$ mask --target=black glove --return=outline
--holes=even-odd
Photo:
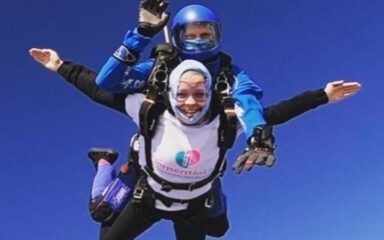
[[[165,12],[165,11],[169,3],[163,0],[141,0],[140,6],[138,32],[142,35],[147,37],[151,37],[155,36],[158,32],[162,30],[167,23],[169,19],[170,14]]]
[[[272,134],[272,127],[268,126],[260,127],[256,128],[253,135],[250,140],[249,145],[239,157],[238,157],[233,166],[233,170],[239,175],[243,169],[248,171],[252,169],[254,165],[265,165],[268,167],[272,167],[276,159],[274,152],[275,149],[274,138]]]

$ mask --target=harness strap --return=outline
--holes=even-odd
[[[237,129],[237,117],[235,111],[235,106],[233,98],[230,95],[231,90],[231,86],[234,82],[233,74],[231,72],[231,57],[224,53],[220,52],[220,57],[221,69],[216,79],[215,89],[218,95],[222,108],[220,112],[220,124],[218,132],[219,136],[219,141],[218,143],[219,147],[226,150],[232,147],[236,137]]]
[[[227,150],[231,148],[236,138],[237,130],[237,117],[235,112],[234,107],[233,99],[229,96],[223,96],[221,99],[221,104],[223,107],[222,111],[220,111],[220,123],[221,123],[219,127],[219,144],[220,148]]]
[[[154,135],[158,122],[159,116],[165,111],[164,96],[167,90],[169,75],[178,61],[176,48],[169,44],[159,44],[152,52],[152,57],[156,57],[156,60],[154,68],[151,73],[148,83],[148,87],[145,99],[140,107],[139,114],[140,124],[140,134],[145,138],[145,143],[146,165],[152,169],[151,152],[151,140]]]
[[[189,199],[177,199],[168,197],[154,191],[148,184],[146,178],[146,172],[143,171],[142,177],[139,180],[134,193],[134,203],[144,203],[148,204],[147,206],[155,206],[155,200],[160,200],[165,206],[170,207],[174,203],[178,203],[183,204],[187,203],[190,205],[200,205],[208,208],[212,207],[213,203],[213,198],[210,191],[195,198]]]
[[[169,75],[176,64],[178,63],[177,52],[176,48],[171,45],[172,44],[159,44],[152,52],[152,56],[156,58],[155,65],[150,75],[148,82],[148,87],[146,95],[146,98],[141,106],[139,111],[140,125],[140,131],[143,136],[148,138],[152,138],[157,124],[159,115],[165,110],[163,98],[164,94],[167,91]]]
[[[152,154],[152,139],[144,136],[144,145],[145,150],[146,164],[145,168],[149,170],[148,171],[154,174],[155,175],[153,172]]]
[[[211,196],[210,196],[209,192],[192,199],[178,199],[167,197],[163,195],[156,192],[153,192],[155,199],[159,200],[164,203],[167,207],[169,207],[173,204],[171,203],[178,203],[183,204],[187,203],[189,204],[198,202],[203,203],[207,198],[207,201],[210,201]],[[202,203],[201,205],[203,205]]]

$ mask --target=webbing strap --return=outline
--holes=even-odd
[[[134,203],[146,203],[147,206],[154,207],[155,203],[155,200],[160,200],[165,206],[170,207],[174,203],[179,203],[183,204],[188,203],[188,209],[191,209],[192,207],[203,206],[208,208],[212,206],[212,197],[211,190],[195,198],[189,199],[180,199],[172,198],[165,196],[160,193],[154,191],[148,184],[146,177],[147,176],[145,172],[143,172],[136,186],[134,194]]]
[[[160,115],[165,109],[162,97],[167,90],[168,82],[169,75],[174,67],[178,61],[176,48],[169,44],[160,44],[153,49],[152,56],[157,58],[156,59],[155,65],[149,77],[148,82],[148,87],[147,91],[146,98],[140,108],[139,114],[140,124],[140,131],[143,136],[148,138],[152,138]]]
[[[139,122],[140,128],[140,132],[143,136],[148,138],[152,138],[156,129],[158,119],[161,114],[165,110],[165,106],[162,104],[147,98],[143,102],[140,108],[139,114],[140,124]]]
[[[237,129],[237,117],[235,111],[234,99],[230,96],[231,86],[234,81],[233,76],[231,72],[231,58],[227,54],[220,52],[220,57],[221,69],[217,77],[216,82],[215,89],[219,97],[220,105],[221,103],[222,108],[220,112],[220,124],[218,132],[219,136],[219,147],[226,150],[232,147],[236,137]]]
[[[153,172],[152,153],[152,139],[147,137],[144,137],[145,153],[146,160],[146,164],[145,168],[146,168],[151,172]]]

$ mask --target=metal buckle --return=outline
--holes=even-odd
[[[196,183],[195,182],[190,184],[189,183],[188,189],[189,191],[193,191],[195,189],[192,189],[193,187]]]
[[[215,85],[215,90],[221,94],[228,95],[230,94],[230,90],[231,88],[228,82],[226,81],[217,81]]]
[[[139,200],[141,200],[143,198],[144,192],[145,190],[141,188],[136,188],[133,194],[134,199]]]
[[[215,203],[213,203],[213,199],[209,194],[205,199],[204,207],[209,209],[212,208],[213,204]]]
[[[173,188],[165,182],[163,181],[161,185],[161,190],[166,192],[170,192]]]
[[[163,61],[158,64],[160,65],[155,66],[155,68],[151,74],[149,83],[155,86],[157,86],[157,91],[156,91],[158,95],[162,95],[161,94],[166,92],[167,90],[168,84],[169,72],[170,72],[165,62]]]

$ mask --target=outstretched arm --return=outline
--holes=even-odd
[[[334,103],[343,100],[356,94],[361,88],[361,84],[357,82],[345,82],[342,80],[329,82],[324,89],[320,89],[311,91],[307,91],[300,94],[290,99],[282,101],[277,104],[268,107],[264,109],[264,117],[268,125],[276,125],[284,123],[291,119],[296,117],[304,113],[321,105],[328,103]]]
[[[57,53],[57,52],[51,49],[43,49],[33,48],[29,50],[29,52],[33,59],[42,65],[46,68],[50,70],[58,73],[68,82],[91,99],[96,102],[120,112],[126,115],[125,109],[125,105],[124,101],[126,96],[125,94],[114,94],[104,90],[97,86],[95,82],[96,76],[97,74],[93,71],[81,65],[71,63],[71,62],[62,60]]]
[[[271,106],[264,109],[264,118],[268,125],[276,125],[284,123],[287,121],[321,105],[327,103],[333,103],[343,100],[356,94],[361,89],[361,85],[357,82],[345,82],[341,80],[328,83],[324,89],[322,89],[311,91],[307,91],[292,98]],[[274,141],[269,128],[265,128],[260,130],[260,134],[256,134],[259,138],[254,139],[254,146],[250,145],[248,149],[238,157],[232,168],[239,174],[243,169],[251,170],[254,165],[265,165],[271,167],[275,161],[275,157],[273,153],[274,147]],[[261,141],[264,144],[258,145]],[[266,147],[263,151],[263,146]]]

